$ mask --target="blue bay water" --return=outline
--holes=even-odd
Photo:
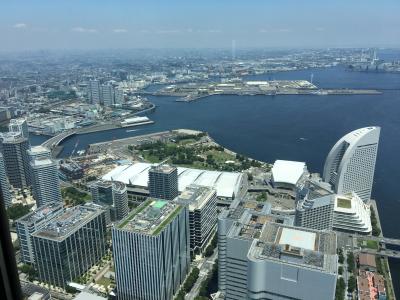
[[[263,161],[272,162],[277,159],[305,161],[311,172],[322,172],[324,160],[330,149],[340,137],[357,128],[373,125],[382,127],[375,177],[373,196],[377,201],[384,234],[389,237],[400,238],[400,226],[398,222],[400,214],[400,198],[397,187],[400,177],[400,163],[399,159],[400,141],[400,74],[366,73],[349,72],[337,66],[337,68],[307,70],[246,77],[253,80],[272,79],[309,79],[314,73],[314,83],[320,87],[331,88],[375,88],[384,89],[382,95],[320,96],[213,96],[190,103],[175,102],[175,97],[149,97],[157,106],[156,111],[149,116],[156,124],[140,127],[136,127],[137,131],[129,132],[124,129],[93,133],[70,138],[63,143],[64,149],[60,156],[68,156],[79,139],[78,149],[84,149],[92,143],[178,128],[196,129],[206,131],[220,144],[235,151]],[[400,296],[400,261],[391,260],[391,270],[398,297]],[[44,139],[33,136],[32,144],[40,143]]]

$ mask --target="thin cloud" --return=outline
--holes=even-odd
[[[113,29],[113,32],[116,33],[126,33],[129,31],[127,29],[121,28],[120,28]]]
[[[292,29],[288,28],[264,28],[259,30],[259,33],[285,33],[292,32]]]
[[[23,23],[18,23],[16,24],[15,25],[14,23],[13,28],[22,29],[27,27],[27,24]]]
[[[208,29],[204,30],[200,29],[196,31],[199,33],[222,33],[222,30],[216,29]]]
[[[91,28],[75,27],[71,29],[73,30],[71,31],[82,33],[96,33],[99,32],[95,29]]]
[[[178,34],[182,32],[181,30],[176,29],[173,29],[169,30],[159,30],[158,29],[157,34]]]
[[[315,27],[315,31],[321,32],[325,31],[325,28],[321,27],[317,27],[316,29]]]

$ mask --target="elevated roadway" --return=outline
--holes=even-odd
[[[65,139],[76,134],[77,132],[78,131],[74,129],[74,130],[65,131],[47,140],[41,144],[43,146],[48,148],[52,151]]]

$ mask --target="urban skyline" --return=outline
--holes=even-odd
[[[234,39],[237,48],[258,47],[378,47],[391,47],[400,46],[398,42],[400,24],[396,13],[399,9],[398,1],[386,0],[382,3],[374,1],[338,1],[328,3],[312,0],[304,2],[300,5],[294,1],[265,2],[253,1],[244,3],[239,1],[228,1],[192,3],[176,0],[166,3],[155,1],[140,3],[121,1],[87,1],[83,2],[62,0],[57,2],[43,0],[33,3],[26,1],[15,1],[2,4],[0,30],[3,41],[0,51],[9,51],[41,49],[101,49],[124,48],[230,48]],[[339,14],[341,22],[336,21]]]
[[[398,156],[400,49],[400,2],[395,0],[374,1],[366,0],[323,2],[315,0],[249,1],[188,2],[182,0],[137,2],[133,1],[17,0],[0,4],[0,215],[0,297],[12,300],[107,300],[200,300],[285,299],[308,300],[394,300],[400,296],[400,238],[397,223],[400,206],[397,189],[400,167]]]

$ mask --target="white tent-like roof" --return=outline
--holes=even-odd
[[[276,160],[272,168],[272,174],[274,182],[285,183],[289,184],[296,185],[305,172],[307,172],[306,164],[303,162],[290,161],[282,160]]]
[[[233,172],[213,171],[178,167],[178,189],[181,193],[188,185],[193,184],[210,187],[216,189],[218,197],[231,198],[239,192],[243,177],[242,173]],[[140,163],[134,163],[129,165],[119,166],[109,172],[102,177],[103,180],[110,180],[121,181],[127,185],[139,187],[147,189],[148,187],[148,173],[152,164],[139,162]]]

